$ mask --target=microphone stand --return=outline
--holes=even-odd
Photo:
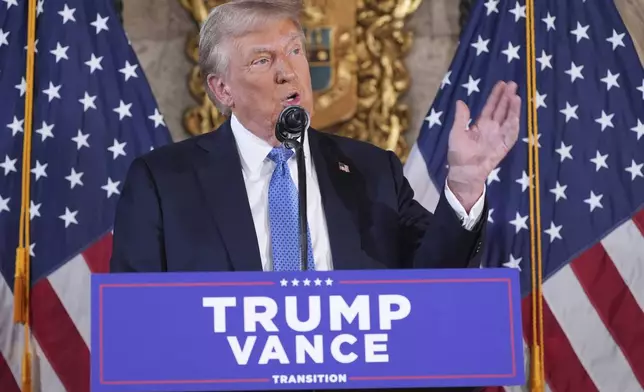
[[[301,260],[301,270],[304,271],[308,270],[308,252],[307,229],[307,186],[305,160],[303,148],[306,132],[302,132],[301,141],[297,141],[292,139],[285,141],[285,147],[295,149],[297,166],[298,168],[298,198],[299,220],[299,236]]]

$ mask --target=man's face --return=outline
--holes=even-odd
[[[304,45],[296,27],[289,19],[264,24],[253,32],[236,39],[229,48],[229,66],[227,75],[223,78],[214,78],[209,81],[210,88],[226,103],[232,107],[232,111],[238,118],[242,124],[255,134],[273,145],[278,144],[274,134],[275,123],[279,114],[284,107],[291,105],[300,105],[313,115],[313,97],[311,85],[309,65],[306,56]]]

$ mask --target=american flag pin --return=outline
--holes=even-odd
[[[349,166],[341,162],[339,162],[339,169],[347,173],[351,172],[350,171]]]

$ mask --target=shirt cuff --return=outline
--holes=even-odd
[[[445,187],[445,195],[448,202],[460,219],[464,228],[470,230],[477,224],[481,217],[483,210],[486,191],[485,185],[481,196],[473,206],[469,214],[465,210],[465,209],[450,189],[446,180]]]

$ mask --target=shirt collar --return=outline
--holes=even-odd
[[[231,126],[240,156],[243,169],[250,173],[254,173],[260,170],[268,155],[273,147],[267,142],[254,134],[243,126],[233,113],[231,116]],[[308,127],[305,139],[304,148],[305,160],[308,166],[309,162],[310,152],[308,133]],[[295,160],[295,154],[290,158]]]

